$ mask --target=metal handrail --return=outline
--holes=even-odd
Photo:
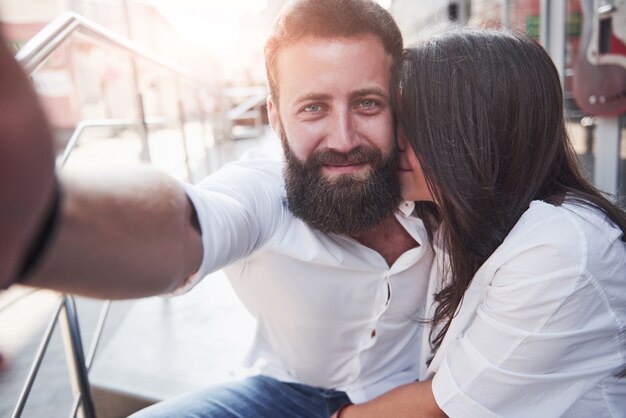
[[[241,118],[245,115],[252,109],[264,104],[267,99],[267,92],[261,92],[254,95],[232,109],[228,111],[227,115],[229,119],[234,120]]]
[[[48,57],[66,40],[79,29],[81,34],[85,35],[95,41],[100,41],[128,52],[132,53],[176,74],[196,84],[202,84],[186,71],[175,64],[161,58],[157,55],[139,46],[102,26],[72,12],[64,12],[52,21],[22,47],[16,55],[16,60],[21,64],[28,75],[30,75],[45,62]]]
[[[19,418],[21,415],[25,406],[28,396],[32,388],[34,381],[42,362],[44,354],[48,346],[57,322],[61,310],[64,306],[64,300],[61,298],[45,330],[44,335],[35,355],[35,359],[30,369],[25,383],[12,412],[11,418]]]
[[[100,25],[72,12],[64,12],[47,25],[24,45],[18,52],[15,57],[22,66],[27,74],[30,75],[39,68],[52,53],[57,49],[73,34],[77,32],[88,37],[93,41],[98,41],[118,48],[130,53],[135,57],[140,57],[169,71],[195,85],[206,87],[185,70],[113,32]],[[57,166],[65,162],[80,136],[85,128],[93,126],[138,126],[147,129],[147,125],[151,123],[150,119],[145,117],[141,95],[137,94],[141,119],[140,123],[131,122],[126,125],[115,125],[115,121],[108,125],[104,122],[99,125],[89,125],[90,121],[84,121],[78,124]],[[184,128],[180,127],[185,148],[185,162],[188,174],[191,178],[191,170],[188,165],[189,159]],[[146,160],[150,160],[146,136],[148,132],[143,132],[142,138],[143,154]],[[179,115],[178,121],[184,121],[183,115]],[[177,88],[180,95],[180,84]]]
[[[226,104],[225,108],[229,107],[234,98],[240,99],[245,98],[242,102],[227,110],[225,109],[222,114],[223,120],[226,122],[223,128],[223,136],[232,139],[248,136],[246,135],[235,134],[233,130],[235,124],[244,120],[254,120],[254,129],[259,137],[262,133],[263,117],[262,107],[266,102],[268,94],[266,87],[262,86],[250,86],[246,87],[231,88],[222,92],[222,102]]]
[[[62,324],[63,328],[63,336],[65,340],[66,355],[68,362],[73,387],[78,388],[79,401],[85,418],[95,418],[95,406],[92,398],[87,367],[79,324],[75,301],[73,297],[67,295],[63,297],[64,303],[64,308],[61,313],[63,320]],[[95,338],[99,340],[100,336],[98,334]]]
[[[87,374],[99,343],[106,316],[111,302],[106,302],[102,310],[96,330],[96,334],[89,353],[89,357],[85,360],[75,304],[73,297],[64,295],[60,299],[47,326],[30,369],[25,383],[11,414],[11,418],[19,418],[22,414],[31,390],[42,363],[44,355],[49,345],[53,333],[59,320],[59,316],[63,315],[63,323],[67,330],[66,335],[72,362],[71,364],[74,369],[74,379],[78,380],[77,384],[81,389],[73,403],[71,417],[75,416],[79,406],[83,407],[85,417],[90,418],[95,417],[95,411],[90,391]]]
[[[91,369],[95,355],[100,343],[103,330],[109,311],[111,301],[107,300],[101,310],[97,325],[96,326],[92,343],[86,358],[86,367],[88,373]],[[73,402],[72,408],[69,417],[74,418],[83,402],[83,397],[82,393],[78,393]]]
[[[84,131],[89,128],[100,127],[127,127],[140,126],[145,122],[140,119],[112,119],[93,119],[81,121],[76,127],[66,145],[62,154],[57,159],[56,163],[57,167],[63,167]],[[145,124],[151,126],[161,126],[174,125],[179,123],[179,120],[174,118],[155,117],[153,118],[146,118]]]

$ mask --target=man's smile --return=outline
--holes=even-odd
[[[322,167],[325,172],[332,174],[352,174],[357,173],[362,171],[370,165],[366,161],[361,163],[332,163],[324,164]]]

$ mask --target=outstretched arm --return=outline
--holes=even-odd
[[[57,228],[41,258],[25,278],[25,284],[103,298],[130,298],[164,293],[174,289],[200,266],[202,247],[199,230],[195,225],[192,207],[180,185],[173,179],[148,167],[124,170],[106,170],[99,173],[65,172],[59,182],[62,196]],[[30,82],[0,36],[0,203],[0,289],[19,275],[29,251],[46,222],[55,188],[54,157],[51,131]]]
[[[202,255],[202,243],[192,206],[180,185],[173,179],[149,167],[135,167],[114,170],[74,171],[69,170],[61,176],[63,192],[62,214],[57,235],[41,263],[26,280],[26,284],[45,287],[88,296],[113,299],[141,297],[169,292],[177,287],[200,266]]]

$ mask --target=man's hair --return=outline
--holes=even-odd
[[[264,52],[267,78],[272,99],[277,103],[279,90],[276,62],[280,50],[292,44],[305,38],[326,38],[349,37],[371,34],[380,39],[386,51],[392,58],[394,64],[400,62],[402,55],[403,44],[401,32],[390,13],[384,8],[372,0],[294,0],[287,4],[280,12],[275,21],[271,32],[266,42]]]

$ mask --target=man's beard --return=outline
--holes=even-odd
[[[280,135],[286,160],[284,169],[288,207],[291,212],[310,226],[322,232],[340,234],[355,237],[376,226],[394,213],[401,201],[400,185],[397,174],[398,153],[396,148],[385,157],[380,150],[371,146],[359,146],[347,153],[342,153],[332,150],[324,149],[314,153],[304,162],[300,162],[291,149],[282,131]],[[365,163],[370,164],[369,173],[347,174],[339,175],[335,178],[325,178],[321,168],[327,164],[357,164]]]

